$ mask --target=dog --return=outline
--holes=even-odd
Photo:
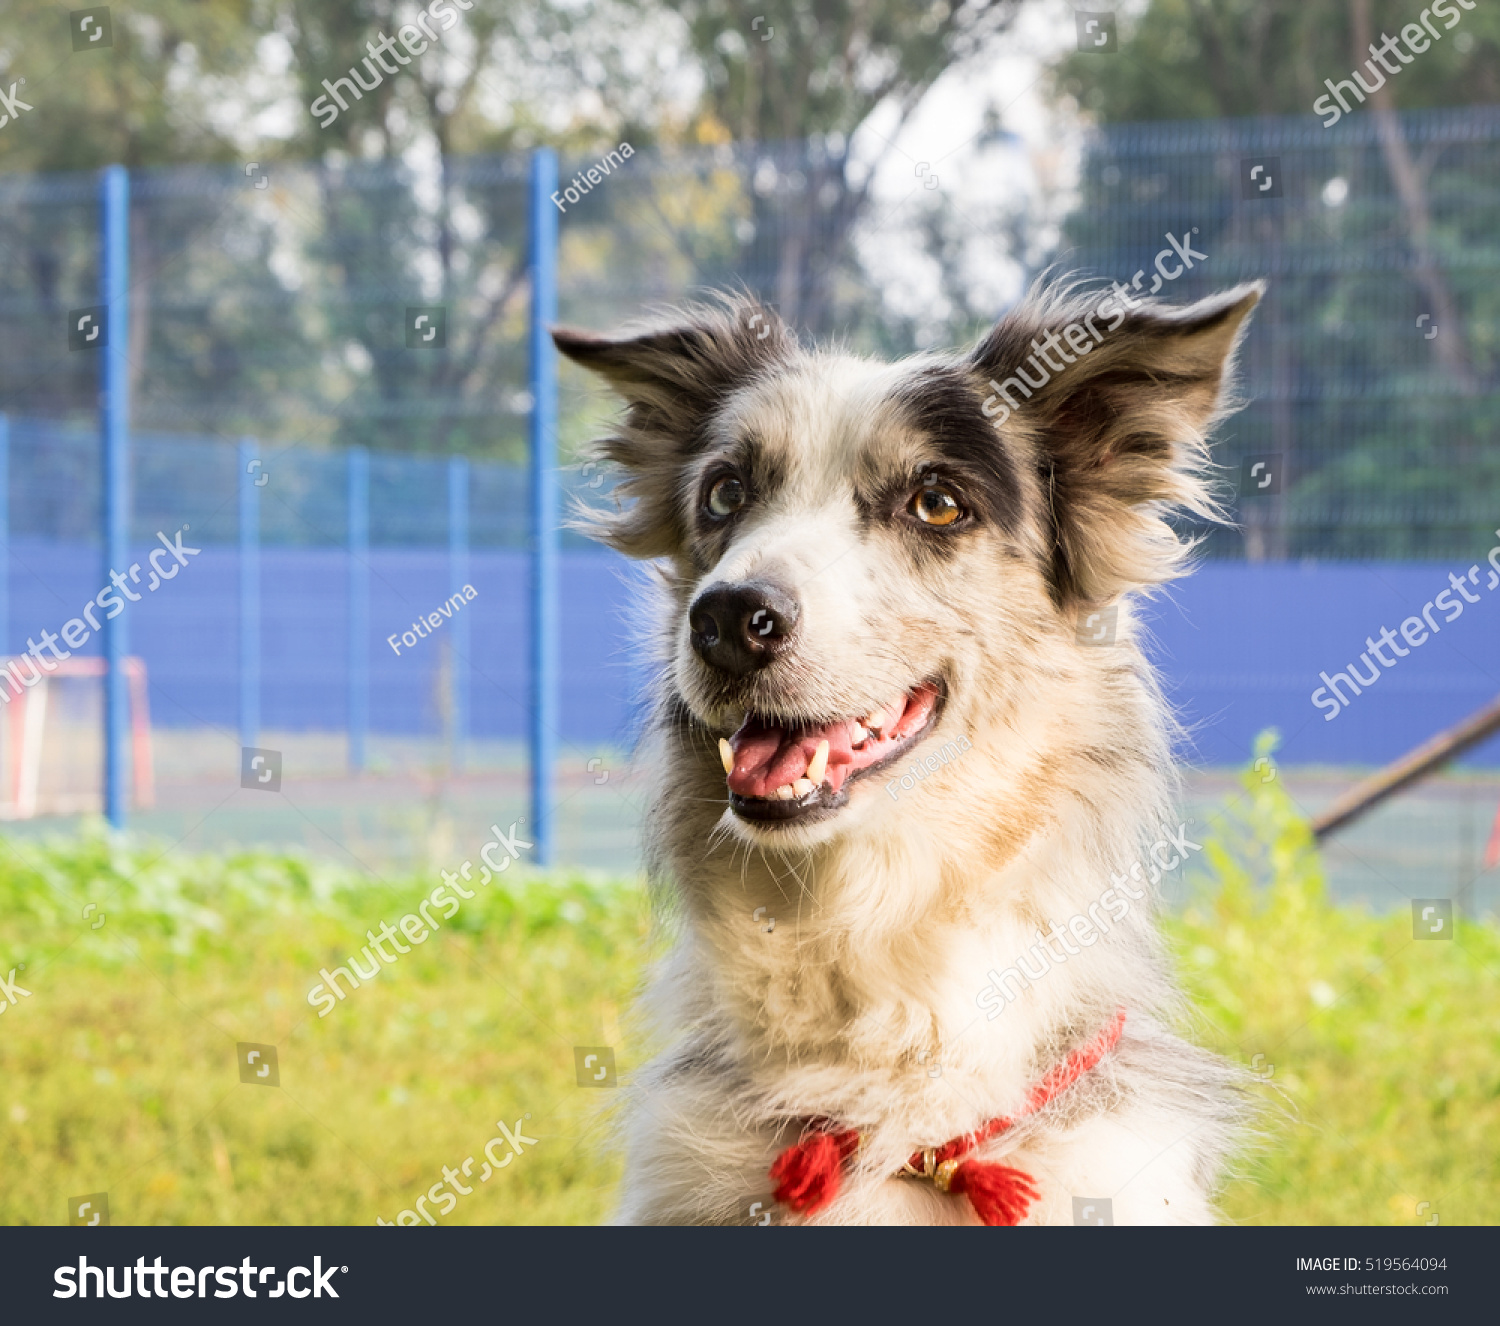
[[[1193,543],[1168,521],[1175,513],[1220,520],[1206,438],[1231,407],[1233,361],[1260,283],[1177,308],[1071,283],[1037,287],[966,354],[923,354],[891,364],[806,346],[749,295],[722,296],[614,336],[554,328],[560,353],[607,380],[627,409],[594,453],[620,474],[613,507],[580,517],[595,538],[658,569],[652,615],[659,678],[638,752],[650,790],[646,861],[673,941],[642,995],[643,1022],[660,1048],[622,1100],[620,1223],[996,1224],[1118,1223],[1212,1224],[1215,1190],[1247,1120],[1242,1072],[1174,1032],[1184,1011],[1152,919],[1162,834],[1175,826],[1174,718],[1139,644],[1136,599],[1189,569]]]

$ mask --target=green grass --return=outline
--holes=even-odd
[[[1500,928],[1458,920],[1451,941],[1415,941],[1411,909],[1385,916],[1329,905],[1312,836],[1279,785],[1248,769],[1205,853],[1209,864],[1195,903],[1167,926],[1183,979],[1203,1019],[1195,1031],[1203,1042],[1257,1069],[1264,1077],[1266,1136],[1225,1194],[1224,1209],[1234,1221],[1247,1224],[1428,1224],[1500,1224]],[[1268,735],[1255,753],[1270,756],[1274,742]]]
[[[576,1086],[573,1046],[612,1045],[625,1072],[639,1059],[624,1014],[653,943],[644,896],[637,882],[518,875],[481,888],[441,930],[321,1019],[305,1000],[321,966],[344,963],[368,929],[412,911],[438,881],[415,876],[390,888],[286,855],[157,856],[147,844],[113,844],[98,834],[45,845],[12,843],[0,856],[0,969],[31,992],[0,1016],[0,1223],[62,1223],[69,1196],[107,1190],[114,1223],[370,1223],[392,1219],[467,1157],[475,1157],[472,1190],[441,1223],[594,1223],[608,1212],[619,1168],[601,1144],[602,1114],[616,1094]],[[1410,915],[1374,916],[1328,905],[1308,833],[1275,783],[1252,774],[1207,849],[1198,900],[1167,928],[1198,1015],[1192,1035],[1265,1073],[1263,1137],[1223,1196],[1227,1216],[1238,1223],[1367,1224],[1500,1222],[1500,931],[1460,922],[1453,942],[1413,942]],[[485,1142],[523,1115],[535,1145],[484,1185],[474,1182]],[[277,1046],[280,1088],[239,1082],[236,1042]]]
[[[497,1120],[517,1121],[539,1142],[484,1184],[475,1183],[443,1223],[586,1223],[605,1215],[618,1170],[598,1145],[598,1108],[615,1094],[576,1087],[572,1046],[612,1044],[623,1067],[632,1060],[619,1026],[649,943],[647,913],[639,889],[572,878],[527,879],[479,890],[443,928],[321,1018],[306,1000],[320,967],[344,963],[370,930],[414,910],[438,881],[416,877],[389,889],[293,857],[252,854],[160,859],[92,836],[0,861],[0,960],[31,993],[0,1017],[0,1223],[62,1223],[69,1196],[107,1190],[113,1223],[372,1223],[398,1214],[497,1135]],[[240,1084],[236,1042],[278,1046],[280,1088]],[[108,919],[96,932],[80,912],[92,898]]]

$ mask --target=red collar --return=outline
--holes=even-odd
[[[1014,1226],[1023,1219],[1032,1201],[1040,1196],[1030,1175],[1003,1165],[968,1158],[974,1150],[1041,1109],[1091,1069],[1120,1041],[1126,1014],[1123,1007],[1092,1042],[1076,1050],[1032,1087],[1021,1110],[1014,1117],[998,1117],[940,1147],[917,1150],[901,1169],[900,1174],[931,1179],[943,1193],[967,1193],[982,1224]],[[799,1142],[781,1152],[769,1175],[777,1183],[773,1198],[802,1215],[811,1215],[831,1203],[838,1194],[844,1164],[862,1144],[859,1129],[836,1130],[828,1120],[813,1120]]]

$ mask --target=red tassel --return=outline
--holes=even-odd
[[[980,1221],[987,1226],[1014,1226],[1024,1219],[1032,1202],[1041,1197],[1030,1175],[1006,1165],[959,1159],[1012,1127],[1016,1120],[1035,1113],[1088,1072],[1119,1042],[1127,1013],[1123,1007],[1092,1043],[1073,1052],[1032,1087],[1023,1110],[1014,1118],[998,1117],[939,1148],[916,1151],[907,1162],[903,1172],[932,1179],[941,1191],[967,1194]],[[806,1133],[799,1143],[782,1151],[769,1174],[777,1184],[774,1199],[800,1214],[813,1214],[830,1203],[839,1195],[843,1163],[860,1148],[859,1131],[830,1132],[826,1118],[809,1120]],[[1496,841],[1500,843],[1500,820],[1497,816]]]
[[[799,1214],[812,1214],[834,1201],[840,1189],[843,1161],[858,1148],[859,1133],[855,1131],[833,1134],[815,1130],[797,1144],[783,1151],[772,1166],[770,1176],[778,1185],[774,1192],[775,1201],[786,1205]]]
[[[955,1170],[949,1182],[948,1191],[967,1194],[982,1224],[989,1226],[1017,1226],[1028,1212],[1030,1204],[1040,1196],[1031,1176],[1017,1169],[998,1164],[970,1160],[962,1162]]]

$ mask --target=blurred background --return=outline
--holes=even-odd
[[[1410,1220],[1444,1183],[1481,1209],[1453,1168],[1494,1112],[1496,860],[1500,855],[1500,737],[1481,740],[1313,847],[1306,826],[1363,779],[1494,700],[1500,651],[1500,451],[1500,16],[1455,0],[1454,21],[1328,128],[1313,104],[1415,15],[1378,0],[1142,0],[1083,12],[1048,0],[687,0],[511,0],[419,8],[383,0],[173,0],[75,10],[5,0],[0,18],[0,653],[19,660],[0,690],[0,816],[10,910],[0,970],[26,957],[39,987],[0,1027],[0,1058],[39,1091],[10,1101],[12,1220],[55,1219],[66,1190],[127,1192],[136,1220],[282,1219],[275,1183],[327,1167],[294,1218],[362,1220],[429,1162],[375,1167],[365,1141],[449,1127],[455,1100],[431,1060],[408,1083],[390,1057],[426,1043],[460,1091],[546,1109],[574,1158],[474,1220],[597,1218],[609,1196],[559,1044],[630,1044],[619,1023],[648,945],[638,889],[640,803],[628,764],[649,665],[635,607],[643,573],[557,525],[569,502],[607,503],[614,478],[577,459],[615,407],[584,375],[532,350],[541,320],[601,328],[713,289],[747,286],[803,334],[885,357],[968,342],[1045,276],[1081,275],[1187,301],[1253,278],[1269,281],[1241,366],[1245,406],[1217,432],[1214,455],[1234,525],[1204,528],[1200,570],[1150,603],[1151,650],[1190,734],[1185,818],[1224,849],[1206,879],[1167,881],[1186,974],[1225,1051],[1287,1060],[1286,1037],[1306,1036],[1300,1090],[1349,1078],[1341,1000],[1368,997],[1380,1124],[1319,1099],[1322,1136],[1350,1139],[1350,1188],[1283,1164],[1241,1189],[1235,1219]],[[414,957],[332,1043],[305,1004],[306,973],[346,954],[377,913],[540,811],[547,824],[524,889],[457,923],[447,960]],[[23,651],[78,616],[108,578],[182,531],[197,555],[123,613],[130,684],[115,702],[115,810],[105,828],[108,707],[99,633],[55,674],[33,679]],[[215,1084],[168,1104],[167,1062],[213,1062],[226,1037],[290,1047],[314,1037],[328,1098],[274,1119],[220,1117]],[[1312,695],[1474,566],[1465,611],[1332,718]],[[1447,901],[1463,943],[1417,944],[1412,901]],[[82,1143],[77,1095],[132,1083]],[[185,1042],[170,1006],[140,1005],[139,981],[207,1014]],[[1383,1039],[1401,1021],[1414,1056],[1431,1027],[1430,1060],[1397,1065]],[[1415,1128],[1436,1141],[1420,1156],[1390,1139]],[[122,205],[106,207],[109,166],[124,167]],[[1448,1059],[1478,1036],[1486,1051],[1459,1070]],[[101,1159],[128,1134],[135,1169]],[[338,1145],[365,1155],[365,1171],[338,1169]],[[1469,966],[1429,970],[1435,950]]]

